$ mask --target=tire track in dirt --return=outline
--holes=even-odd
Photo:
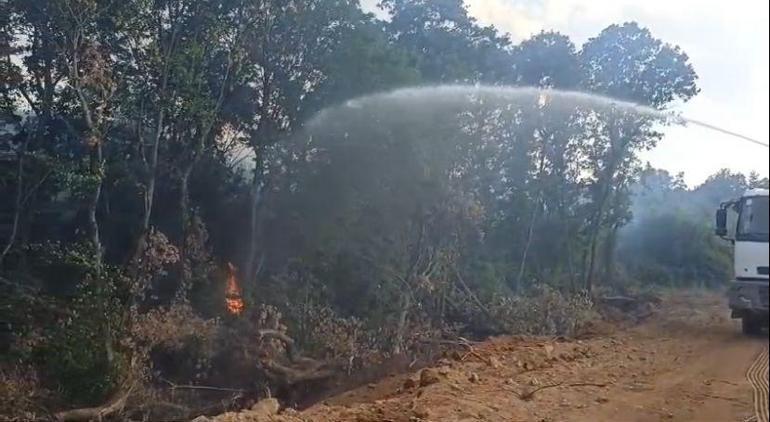
[[[768,401],[770,397],[768,385],[768,370],[769,350],[766,346],[758,355],[748,370],[746,376],[753,389],[753,395],[755,418],[757,422],[768,422],[770,418],[770,411]]]

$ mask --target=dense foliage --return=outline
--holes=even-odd
[[[283,349],[263,338],[265,330],[291,334],[299,347],[318,358],[346,362],[349,371],[381,357],[418,350],[422,340],[451,331],[564,333],[574,329],[591,305],[587,292],[635,279],[647,282],[719,284],[727,267],[725,247],[709,235],[708,216],[717,203],[753,182],[723,172],[691,192],[666,175],[642,169],[636,154],[659,141],[661,119],[619,107],[579,107],[537,98],[512,104],[497,97],[461,96],[441,106],[441,98],[407,103],[375,97],[358,109],[339,105],[348,99],[407,86],[451,84],[518,85],[592,92],[662,110],[675,101],[686,101],[697,94],[696,75],[685,53],[634,23],[611,25],[579,47],[559,33],[544,32],[520,43],[470,17],[461,1],[382,1],[388,20],[363,12],[356,0],[125,0],[0,0],[0,314],[3,354],[0,363],[0,411],[12,414],[95,404],[128,394],[153,403],[164,386],[207,381],[246,389],[289,384],[302,377],[275,363]],[[227,313],[228,278],[236,278],[245,297],[244,313]],[[644,207],[632,206],[633,192],[645,192]]]

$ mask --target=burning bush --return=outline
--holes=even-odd
[[[237,280],[237,271],[234,265],[228,262],[227,266],[228,272],[227,283],[225,291],[225,303],[227,312],[233,315],[239,315],[243,313],[245,305],[242,296],[242,290]]]

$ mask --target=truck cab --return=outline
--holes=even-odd
[[[754,335],[761,333],[762,328],[768,327],[768,289],[770,285],[770,250],[769,246],[770,236],[770,214],[768,189],[752,189],[745,192],[741,198],[723,203],[716,214],[716,234],[732,242],[734,246],[734,276],[728,291],[729,305],[732,312],[732,317],[741,319],[744,333]],[[734,224],[728,225],[728,216],[731,211],[737,214]]]

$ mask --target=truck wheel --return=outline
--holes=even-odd
[[[751,315],[747,315],[742,318],[742,330],[744,334],[752,336],[756,336],[761,334],[762,326],[762,320],[755,316]]]

